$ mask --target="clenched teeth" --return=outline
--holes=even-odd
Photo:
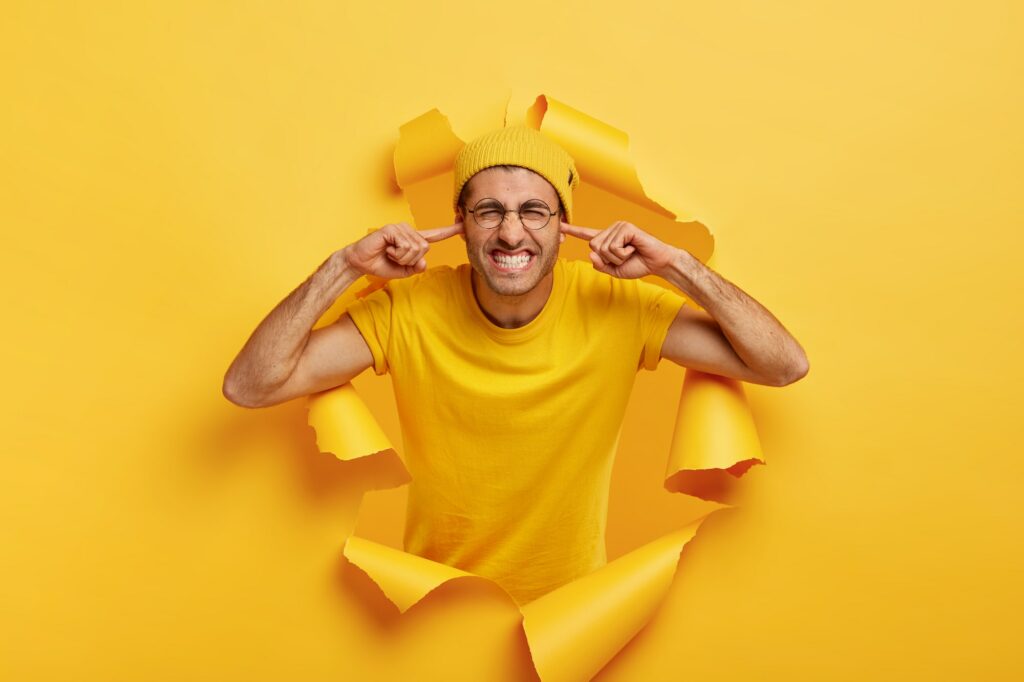
[[[530,255],[512,256],[512,257],[496,254],[495,259],[496,262],[503,267],[516,268],[525,267],[528,263],[530,259]]]

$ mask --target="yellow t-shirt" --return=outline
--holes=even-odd
[[[656,368],[664,338],[684,299],[664,288],[643,281],[618,279],[595,271],[589,263],[557,259],[551,295],[539,315],[516,330],[499,328],[486,318],[472,294],[469,265],[433,268],[413,277],[389,281],[385,287],[352,304],[347,310],[372,352],[376,374],[391,373],[404,441],[403,459],[411,475],[404,539],[405,551],[493,579],[522,604],[606,564],[605,534],[610,475],[626,405],[638,368]]]

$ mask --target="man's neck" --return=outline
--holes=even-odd
[[[482,280],[477,272],[473,269],[471,279],[473,292],[480,309],[491,322],[501,328],[512,329],[524,326],[534,319],[543,309],[552,291],[554,277],[553,272],[547,274],[532,290],[521,295],[513,296],[501,295],[489,288]]]

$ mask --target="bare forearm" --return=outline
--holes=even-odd
[[[309,338],[313,326],[334,302],[360,275],[346,264],[343,249],[332,254],[301,284],[277,305],[257,327],[229,368],[224,378],[224,392],[240,399],[256,398],[271,392],[285,383],[295,369]]]
[[[781,383],[788,383],[806,374],[808,363],[805,353],[799,343],[767,309],[740,289],[713,271],[685,250],[679,249],[677,256],[663,277],[685,293],[713,317],[737,354],[748,367],[765,377],[772,378]]]

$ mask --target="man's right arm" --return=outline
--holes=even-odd
[[[225,374],[222,391],[227,400],[244,407],[267,407],[344,384],[373,364],[372,352],[347,313],[332,325],[316,330],[311,328],[342,293],[362,275],[371,274],[388,279],[407,277],[426,269],[425,255],[431,243],[462,232],[462,223],[418,232],[405,223],[387,225],[333,254],[305,281],[276,306],[251,335]]]
[[[335,252],[308,278],[275,307],[254,331],[225,374],[223,388],[224,397],[238,405],[251,408],[272,406],[300,396],[331,388],[347,382],[372,364],[372,356],[368,347],[348,315],[344,314],[336,323],[316,330],[310,330],[316,322],[341,294],[359,278],[360,273],[354,271],[346,261],[343,249]]]

